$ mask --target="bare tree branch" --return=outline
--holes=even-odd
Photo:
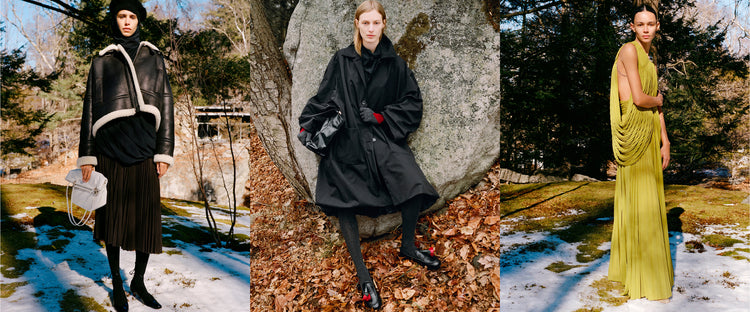
[[[548,8],[562,4],[568,2],[568,0],[557,0],[559,1],[554,1],[547,4],[542,5],[538,7],[533,8],[521,11],[500,15],[500,18],[508,18],[521,15],[525,15],[537,12]]]
[[[98,27],[99,25],[93,21],[79,10],[67,4],[60,0],[49,0],[63,7],[63,9],[46,4],[33,0],[20,0],[49,10],[61,13],[65,15],[75,19],[83,22],[92,26]]]
[[[21,18],[17,16],[15,5],[11,5],[10,9],[14,19],[9,18],[6,12],[2,13],[3,18],[7,21],[19,31],[24,38],[28,41],[31,46],[37,53],[46,67],[48,67],[50,71],[54,71],[54,66],[49,61],[46,56],[43,52],[38,43],[26,30],[23,24],[20,24]],[[14,22],[19,20],[19,23]]]

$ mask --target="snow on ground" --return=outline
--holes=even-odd
[[[80,296],[91,298],[111,311],[109,294],[112,286],[105,249],[93,241],[91,230],[66,230],[59,226],[53,227],[45,225],[37,228],[26,229],[37,233],[38,246],[49,245],[54,240],[63,238],[71,241],[61,250],[22,249],[16,258],[33,260],[30,268],[21,278],[11,279],[0,276],[0,283],[29,282],[23,286],[17,287],[15,293],[0,302],[2,312],[23,311],[58,311],[65,292],[72,289]],[[187,243],[177,242],[177,248],[164,248],[161,254],[151,255],[145,276],[147,288],[163,306],[162,311],[247,311],[249,307],[249,260],[249,252],[239,252],[224,248],[207,251],[200,246]],[[163,223],[166,228],[170,221],[193,227],[206,226],[203,209],[183,206],[194,215],[188,218],[176,216],[163,216]],[[125,290],[128,294],[135,260],[135,252],[121,250],[120,257],[121,272],[125,281]],[[152,310],[128,295],[130,311],[136,312]],[[238,224],[247,224],[249,216],[239,216]],[[234,230],[239,233],[250,234],[246,226]],[[219,228],[226,232],[229,226],[221,224]],[[219,213],[213,212],[218,219],[226,218]],[[62,230],[70,237],[58,236]],[[20,214],[12,217],[24,217]]]
[[[574,311],[581,308],[602,308],[604,312],[637,311],[677,311],[681,312],[700,311],[750,311],[750,262],[717,255],[725,251],[706,246],[706,251],[702,253],[688,251],[684,243],[695,240],[700,241],[700,236],[678,232],[670,232],[670,241],[675,277],[672,300],[667,304],[644,299],[632,300],[619,306],[613,306],[601,301],[596,289],[591,286],[593,282],[606,278],[609,261],[608,255],[588,263],[576,262],[577,244],[570,244],[549,233],[515,233],[501,237],[504,248],[501,252],[501,301],[502,311]],[[728,227],[707,227],[705,234],[717,232],[737,238],[743,237],[745,242],[750,228],[740,231],[732,230]],[[521,252],[510,247],[514,244],[525,244],[529,243],[548,244],[557,247],[550,250]],[[573,265],[583,265],[560,273],[555,273],[544,268],[557,260]],[[749,248],[748,244],[735,244],[732,248]],[[609,250],[610,242],[598,247],[602,250]],[[738,252],[749,259],[750,253]]]
[[[187,205],[181,205],[176,202],[171,201],[167,201],[172,207],[179,208],[186,210],[191,216],[187,218],[176,216],[164,216],[164,217],[173,219],[178,222],[183,219],[191,223],[197,223],[208,228],[208,223],[205,217],[205,210],[202,208],[198,208]],[[217,223],[216,222],[218,228],[226,234],[231,226],[228,224],[220,223],[217,221],[222,220],[231,221],[229,215],[225,213],[220,213],[218,209],[213,209],[213,216]],[[248,227],[251,219],[249,211],[238,211],[235,228],[239,225],[244,225],[245,227],[244,233],[249,235],[249,231]],[[234,231],[239,233],[237,230]]]

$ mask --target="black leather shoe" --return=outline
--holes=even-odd
[[[122,286],[122,280],[118,278],[113,278],[113,289],[111,297],[111,301],[112,305],[116,312],[127,312],[129,309],[129,307],[126,294]]]
[[[142,277],[136,276],[131,283],[130,288],[132,295],[139,301],[145,305],[153,309],[158,309],[162,308],[161,304],[146,290],[145,286],[142,281]]]
[[[413,255],[402,251],[399,252],[399,255],[406,258],[416,262],[421,265],[426,267],[431,270],[435,270],[439,269],[441,263],[440,260],[433,256],[431,256],[432,253],[428,250],[417,250]]]
[[[120,295],[114,292],[112,298],[111,303],[116,312],[128,312],[129,308],[129,307],[125,293],[123,290],[122,295]]]
[[[364,301],[366,305],[374,309],[379,309],[382,304],[381,299],[373,283],[371,282],[365,282],[361,287],[363,296],[362,300]]]

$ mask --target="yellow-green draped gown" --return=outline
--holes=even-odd
[[[659,115],[656,108],[642,108],[635,105],[631,97],[625,101],[620,101],[619,95],[617,65],[618,55],[612,70],[610,104],[610,112],[613,152],[618,165],[614,203],[614,219],[608,279],[624,283],[626,294],[633,299],[645,297],[650,300],[659,300],[671,297],[671,291],[673,284],[673,274],[667,224],[660,151],[661,129]],[[644,93],[651,96],[657,96],[657,77],[655,67],[640,44],[634,41],[638,55],[638,69]]]

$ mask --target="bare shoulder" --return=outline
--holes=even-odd
[[[629,59],[634,57],[637,58],[637,52],[636,48],[633,43],[628,43],[624,45],[623,45],[621,49],[620,55],[626,59]]]
[[[619,56],[619,61],[624,63],[623,64],[627,66],[630,65],[637,65],[638,56],[636,48],[631,42],[627,44],[623,45],[620,51]]]

